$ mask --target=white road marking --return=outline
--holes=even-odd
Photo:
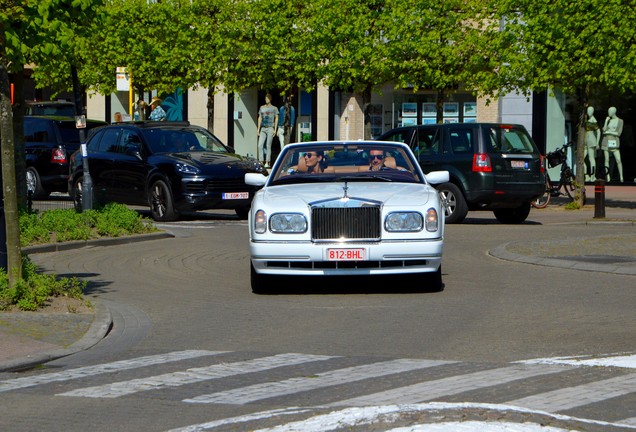
[[[183,401],[190,403],[212,403],[245,404],[259,400],[311,390],[348,383],[394,374],[406,372],[418,369],[428,368],[456,362],[446,361],[403,359],[344,368],[321,373],[308,377],[297,377],[277,382],[269,382],[195,397]]]
[[[29,387],[64,381],[102,374],[166,363],[180,361],[205,356],[212,356],[225,353],[225,351],[186,350],[177,352],[141,357],[129,360],[125,360],[91,366],[82,367],[62,372],[58,372],[14,379],[4,381],[0,381],[0,392],[4,392]]]
[[[280,367],[295,365],[310,362],[327,360],[335,357],[331,356],[292,354],[282,354],[240,362],[222,364],[218,364],[150,377],[119,382],[98,386],[83,388],[59,394],[57,396],[71,396],[97,398],[114,398],[139,392],[179,386],[236,375],[263,371]]]
[[[514,365],[507,367],[476,372],[462,375],[458,375],[440,379],[397,388],[382,392],[375,393],[333,403],[328,406],[364,406],[384,404],[411,404],[433,400],[444,396],[453,395],[472,390],[494,386],[514,381],[537,376],[562,372],[565,367],[553,366],[539,366]]]
[[[636,374],[631,374],[613,378],[547,392],[507,402],[508,404],[515,405],[527,408],[556,412],[594,403],[616,397],[636,392]]]
[[[591,366],[614,367],[631,368],[636,369],[636,355],[634,354],[627,355],[591,358],[588,356],[542,358],[520,361],[516,363],[531,364],[559,364],[575,366]]]
[[[563,421],[574,421],[586,424],[604,426],[620,426],[631,427],[626,425],[563,415],[499,404],[475,403],[450,403],[430,402],[421,404],[405,405],[389,405],[362,407],[345,408],[328,413],[315,415],[303,420],[295,421],[268,428],[255,430],[254,432],[323,432],[333,430],[341,430],[347,427],[359,427],[377,422],[381,420],[388,421],[392,418],[399,419],[401,415],[450,410],[480,409],[485,411],[519,413],[544,416]],[[430,431],[441,432],[456,432],[460,430],[475,432],[505,431],[510,432],[537,432],[542,431],[551,432],[562,431],[563,429],[548,429],[542,425],[528,422],[520,423],[504,423],[511,427],[507,429],[495,429],[503,423],[497,422],[486,421],[480,422],[450,422],[421,425],[413,425],[414,429],[401,428],[391,431],[410,432]],[[252,421],[310,412],[311,408],[300,409],[295,407],[286,409],[266,411],[173,429],[168,432],[191,432],[208,430],[222,426],[231,426]],[[235,426],[237,430],[253,430],[253,428]],[[311,409],[323,409],[319,405]],[[472,426],[467,429],[460,428],[467,425]]]

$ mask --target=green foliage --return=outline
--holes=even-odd
[[[140,234],[156,231],[152,221],[141,217],[138,213],[121,204],[110,203],[100,210],[90,210],[79,213],[71,209],[61,209],[46,211],[41,214],[25,213],[21,214],[20,219],[21,242],[22,246],[59,241],[86,240],[102,237],[118,237],[123,235]]]
[[[54,241],[85,240],[101,237],[116,237],[124,235],[148,233],[156,230],[151,220],[140,217],[138,213],[121,204],[112,203],[99,210],[92,210],[78,213],[70,209],[61,209],[46,211],[41,214],[25,213],[20,215],[21,242],[23,246]],[[36,267],[26,256],[22,265],[22,278],[16,282],[13,288],[9,288],[9,279],[4,269],[0,269],[0,310],[5,310],[14,305],[20,309],[32,311],[42,307],[50,296],[64,296],[81,299],[87,283],[76,278],[59,278],[52,274],[39,274]]]
[[[9,288],[9,282],[8,277],[4,269],[0,269],[0,310],[6,310],[15,304],[21,310],[30,311],[34,311],[42,307],[51,296],[67,296],[72,298],[81,299],[87,283],[76,278],[58,278],[52,274],[39,274],[36,267],[28,258],[24,258],[23,263],[22,278],[16,282],[13,288]]]

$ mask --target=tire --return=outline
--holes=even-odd
[[[243,220],[247,220],[249,214],[250,208],[238,208],[234,210],[239,219]]]
[[[271,283],[272,277],[269,275],[260,274],[256,272],[253,265],[250,260],[250,279],[252,291],[255,294],[267,294],[271,292]]]
[[[436,272],[428,274],[427,277],[427,290],[430,292],[439,292],[443,291],[444,287],[442,279],[442,268],[441,264]]]
[[[523,203],[520,207],[508,209],[498,209],[493,211],[494,214],[498,221],[505,224],[519,224],[524,222],[527,218],[530,212],[531,207],[531,203]]]
[[[534,208],[541,209],[546,208],[548,205],[551,199],[551,190],[550,186],[548,182],[546,182],[545,189],[544,193],[531,202],[531,204]]]
[[[441,200],[445,210],[445,223],[452,224],[461,223],[465,218],[468,212],[467,204],[459,187],[452,183],[446,183],[436,186]]]
[[[26,170],[26,177],[27,191],[31,191],[33,199],[40,199],[48,197],[50,195],[50,191],[47,190],[42,186],[40,177],[38,171],[33,167],[28,167]]]
[[[74,204],[74,207],[77,212],[83,212],[83,177],[78,177],[74,182],[71,190],[69,191]]]
[[[174,202],[171,191],[167,184],[162,180],[156,180],[151,186],[148,191],[148,200],[150,207],[151,214],[154,220],[160,222],[173,221],[178,218],[178,214],[174,207]]]
[[[572,172],[568,169],[565,173],[563,179],[563,188],[570,199],[573,200],[575,199],[576,193],[575,179]]]

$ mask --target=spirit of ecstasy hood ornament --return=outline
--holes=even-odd
[[[343,199],[347,199],[349,198],[347,194],[348,190],[348,184],[346,180],[344,181],[343,192],[344,192]]]

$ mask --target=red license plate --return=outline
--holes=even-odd
[[[247,192],[240,192],[238,193],[222,193],[222,199],[226,200],[241,199],[248,199],[249,197],[249,193]]]
[[[366,253],[365,249],[361,248],[340,248],[336,249],[327,249],[327,261],[361,261],[366,259]]]

